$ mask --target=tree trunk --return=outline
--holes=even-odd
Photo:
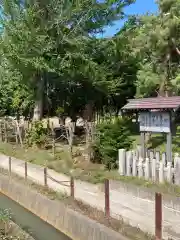
[[[33,121],[37,121],[42,119],[43,111],[43,101],[44,85],[44,80],[43,76],[36,75],[37,86],[36,91],[36,95],[35,104],[34,108]]]

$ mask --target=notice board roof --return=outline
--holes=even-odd
[[[133,99],[129,99],[127,104],[122,108],[122,110],[127,111],[132,111],[154,110],[174,110],[176,111],[180,106],[180,96],[173,96],[171,97],[159,97],[149,98]]]

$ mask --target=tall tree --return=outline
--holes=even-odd
[[[27,0],[23,1],[11,0],[3,0],[1,5],[4,14],[2,20],[4,32],[2,37],[1,46],[4,56],[11,65],[22,74],[22,82],[34,89],[35,106],[34,115],[34,119],[40,119],[43,112],[43,101],[45,85],[50,79],[51,74],[55,74],[60,80],[65,79],[73,83],[79,77],[89,81],[94,77],[96,83],[98,78],[103,76],[97,65],[85,51],[87,42],[92,34],[102,31],[104,26],[113,23],[111,22],[123,17],[122,8],[135,1],[131,0],[115,0],[97,1],[91,0],[75,1],[65,0],[67,1],[55,0]]]
[[[139,29],[136,37],[132,43],[134,43],[134,50],[139,56],[142,60],[141,64],[141,68],[138,73],[137,90],[137,96],[155,96],[159,95],[164,96],[169,95],[176,94],[180,91],[179,78],[179,67],[180,53],[179,49],[180,45],[180,1],[174,0],[159,0],[158,2],[159,10],[158,14],[155,14],[144,16],[140,19],[141,25]]]

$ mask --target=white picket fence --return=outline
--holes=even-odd
[[[138,150],[134,151],[127,151],[123,149],[119,149],[119,174],[123,176],[132,176],[142,178],[156,182],[162,183],[166,182],[173,183],[177,185],[180,185],[180,157],[178,153],[175,154],[172,162],[167,162],[166,159],[166,154],[163,153],[161,156],[159,152],[153,153],[155,152],[150,152],[146,158],[144,159],[141,157]]]

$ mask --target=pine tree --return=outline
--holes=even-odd
[[[138,30],[137,35],[134,42],[132,40],[136,54],[139,54],[140,58],[142,59],[141,68],[138,74],[137,89],[137,96],[148,96],[157,95],[164,96],[169,95],[176,94],[180,91],[179,78],[179,70],[180,50],[179,52],[180,44],[180,0],[159,0],[158,3],[159,7],[159,11],[157,15],[154,14],[145,16],[140,19],[141,25]]]

